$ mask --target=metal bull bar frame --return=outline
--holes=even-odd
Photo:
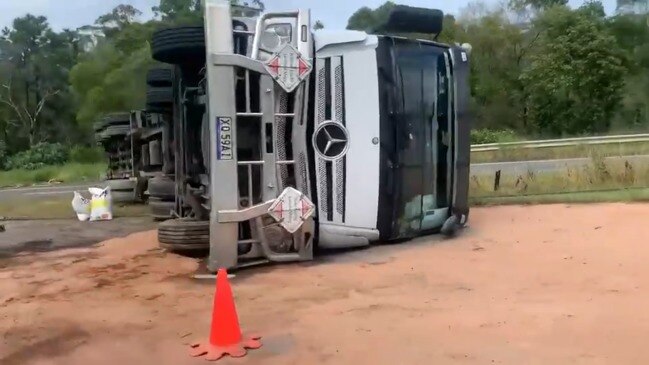
[[[286,253],[273,252],[264,228],[271,207],[283,190],[289,187],[280,177],[280,169],[290,166],[305,177],[308,173],[304,159],[297,167],[295,159],[283,159],[278,155],[276,119],[284,118],[293,124],[291,144],[294,156],[306,156],[307,127],[306,118],[307,112],[308,80],[301,83],[290,95],[295,100],[292,104],[292,110],[282,111],[277,107],[282,91],[259,58],[267,50],[261,49],[260,38],[267,21],[274,18],[291,18],[296,26],[292,44],[304,55],[311,55],[313,51],[310,30],[310,15],[308,11],[266,14],[259,17],[255,31],[233,30],[231,12],[229,1],[217,0],[207,0],[206,5],[206,33],[208,106],[210,133],[210,252],[207,267],[213,271],[222,268],[233,268],[241,266],[240,259],[246,258],[280,262],[312,260],[313,256],[314,225],[313,216],[306,219],[301,227],[292,235],[294,252]],[[260,123],[260,146],[262,160],[240,160],[237,151],[237,123]],[[254,38],[249,57],[234,53],[233,33]],[[296,189],[310,198],[310,187],[307,179],[296,179]],[[250,238],[242,238],[240,231],[242,222],[250,222]],[[236,80],[242,76],[245,90],[245,102],[236,99],[242,95],[236,89],[242,85]],[[239,245],[252,244],[252,250],[243,256],[239,256]],[[243,178],[247,180],[247,188],[242,188],[240,182]],[[265,147],[270,139],[273,148]],[[248,204],[242,205],[242,199],[247,199]],[[254,98],[258,108],[250,101]],[[261,176],[255,180],[256,172]]]

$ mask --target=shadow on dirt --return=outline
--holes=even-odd
[[[40,253],[73,248],[80,248],[93,246],[100,242],[113,238],[126,236],[138,232],[155,229],[157,225],[150,218],[140,217],[136,218],[118,218],[112,221],[100,222],[81,222],[74,220],[48,220],[26,221],[4,221],[5,231],[0,233],[0,260],[11,258],[20,254]]]
[[[386,264],[394,260],[394,253],[406,250],[414,249],[421,246],[445,244],[452,244],[453,240],[445,237],[439,234],[434,235],[405,240],[373,245],[359,248],[337,249],[320,249],[315,253],[313,261],[307,262],[287,263],[277,264],[268,262],[235,270],[229,270],[228,273],[236,275],[233,281],[244,281],[254,276],[261,275],[272,271],[279,267],[287,269],[295,268],[297,269],[337,263],[354,263],[364,265],[376,266]],[[212,274],[207,268],[206,259],[202,259],[196,272],[195,275],[208,275]],[[204,277],[196,281],[207,284],[213,285],[213,279]],[[200,254],[194,253],[193,258],[201,258]],[[208,253],[204,251],[202,258],[206,257]]]
[[[38,340],[34,343],[4,357],[0,357],[0,362],[4,365],[20,365],[36,359],[47,359],[58,356],[64,355],[85,344],[91,335],[79,327],[69,326],[66,329],[53,332],[49,337]]]

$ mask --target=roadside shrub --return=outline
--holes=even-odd
[[[503,130],[481,129],[471,130],[471,144],[479,144],[500,143],[516,141],[518,139],[514,131],[510,130]]]
[[[6,145],[4,141],[0,141],[0,171],[6,169],[7,162]]]
[[[56,143],[39,143],[30,149],[16,154],[8,159],[7,169],[18,169],[35,170],[47,166],[64,164],[68,159],[68,151],[62,144]]]
[[[45,168],[33,169],[33,170],[32,172],[31,170],[33,183],[44,183],[49,181],[54,178],[53,177],[54,173],[53,168],[49,167],[51,168]]]
[[[105,161],[105,155],[103,150],[98,147],[75,146],[70,150],[70,154],[69,161],[71,162],[83,164],[100,163]]]

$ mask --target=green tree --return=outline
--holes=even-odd
[[[584,12],[588,15],[598,18],[604,18],[606,15],[604,7],[601,1],[597,0],[586,0],[583,5],[578,9],[583,12]]]
[[[195,25],[203,23],[203,18],[201,0],[160,0],[160,4],[152,8],[155,15],[161,19],[163,23],[174,25]],[[261,0],[244,1],[236,0],[230,0],[232,5],[240,5],[260,10],[265,10],[265,3]],[[252,15],[245,11],[235,9],[233,15],[242,16]]]
[[[527,7],[537,10],[547,9],[554,6],[561,5],[567,5],[569,0],[510,0],[509,4],[511,8],[516,9],[523,9]]]
[[[466,42],[467,38],[463,28],[462,28],[461,24],[459,24],[454,16],[450,14],[445,14],[443,21],[443,29],[441,34],[439,35],[438,40],[445,43],[462,42]],[[429,35],[423,36],[428,37]]]
[[[627,70],[624,97],[622,103],[623,107],[614,122],[617,129],[645,129],[649,120],[649,99],[647,95],[649,91],[649,30],[646,15],[625,14],[609,18],[606,24],[609,31],[623,50],[626,61],[624,65]]]
[[[92,53],[85,55],[79,63],[75,66],[70,74],[70,82],[79,99],[79,108],[77,114],[77,121],[88,130],[92,123],[101,115],[110,112],[126,111],[144,108],[146,89],[146,73],[153,63],[151,59],[149,46],[145,43],[129,53],[119,49],[112,43],[105,43],[96,48]]]
[[[59,34],[52,31],[45,17],[29,15],[14,19],[12,27],[4,29],[0,46],[0,60],[3,72],[0,101],[4,108],[3,112],[8,118],[6,127],[12,130],[13,137],[6,140],[8,147],[12,150],[21,149],[24,139],[30,147],[43,140],[48,139],[48,135],[43,133],[44,127],[49,125],[50,129],[57,129],[70,122],[66,108],[72,105],[71,96],[68,92],[67,74],[76,60],[78,50],[73,42],[75,33],[67,30]]]
[[[161,25],[157,22],[152,21],[145,23],[134,23],[127,26],[113,37],[112,42],[118,51],[128,55],[140,49],[145,46],[150,42],[155,31]]]
[[[388,1],[379,7],[373,10],[367,7],[363,7],[358,10],[349,18],[348,22],[347,29],[353,30],[372,31],[387,21],[391,11],[396,5],[393,1]]]
[[[319,20],[318,20],[314,23],[313,28],[314,30],[318,30],[326,28],[323,22]]]
[[[609,129],[613,117],[619,109],[623,96],[624,80],[623,53],[612,36],[606,31],[603,21],[587,11],[573,11],[566,7],[553,7],[542,13],[535,23],[535,27],[541,30],[537,48],[530,58],[529,65],[519,78],[525,86],[525,100],[527,115],[532,124],[541,132],[555,135],[603,132]]]
[[[462,32],[455,34],[453,38],[447,41],[466,42],[472,45],[471,62],[471,86],[474,111],[478,128],[504,129],[513,129],[524,133],[528,127],[523,116],[522,93],[522,86],[518,78],[525,65],[525,58],[533,44],[535,37],[532,33],[525,33],[518,27],[510,22],[505,9],[480,10],[478,14],[466,13],[462,15]]]
[[[113,9],[110,13],[101,16],[96,20],[95,24],[103,27],[107,30],[120,30],[129,25],[134,23],[137,18],[143,13],[131,5],[120,4]]]
[[[201,10],[201,0],[160,0],[160,4],[152,8],[155,15],[161,18],[164,23],[173,24],[200,24],[203,20]]]

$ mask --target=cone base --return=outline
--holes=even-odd
[[[195,357],[203,357],[209,361],[216,361],[227,355],[234,358],[238,358],[246,356],[248,349],[257,349],[263,346],[261,342],[260,343],[261,336],[251,335],[243,335],[240,343],[228,346],[217,346],[201,342],[191,345],[190,356]]]

